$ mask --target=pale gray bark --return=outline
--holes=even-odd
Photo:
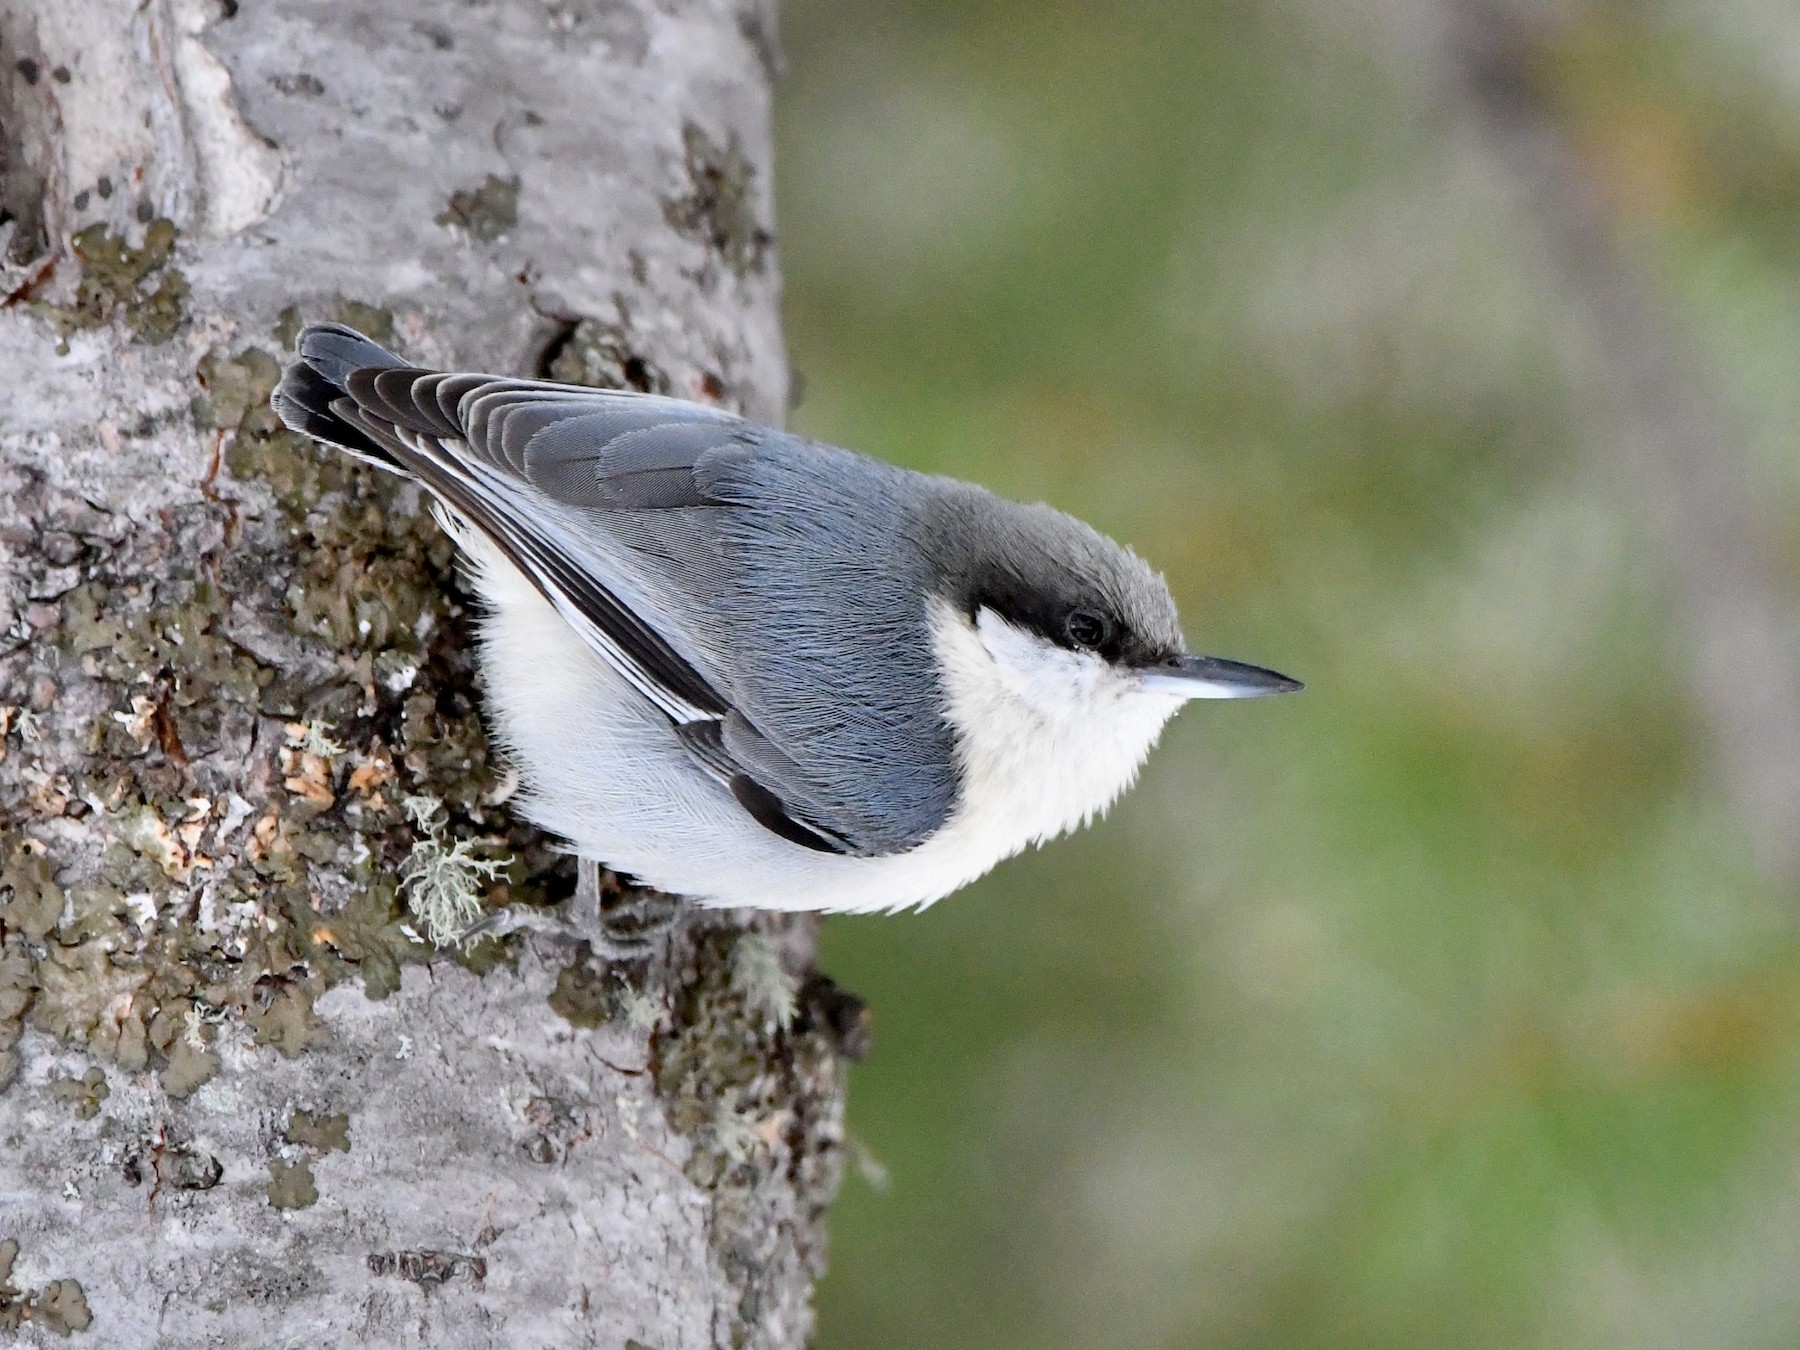
[[[488,758],[473,707],[467,612],[448,549],[412,494],[280,431],[265,400],[297,321],[343,316],[383,331],[413,359],[660,388],[778,419],[786,401],[768,175],[772,15],[745,0],[0,0],[0,654],[0,1330],[43,1345],[70,1334],[109,1346],[796,1346],[804,1343],[839,1156],[844,1054],[860,1033],[855,1003],[812,974],[807,924],[691,915],[653,958],[619,969],[537,938],[458,961],[416,941],[396,878],[431,850],[513,860],[488,902],[553,900],[572,869],[504,810],[508,775]]]

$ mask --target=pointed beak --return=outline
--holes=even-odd
[[[1231,699],[1257,697],[1297,691],[1304,687],[1301,682],[1267,669],[1235,661],[1205,656],[1185,655],[1159,665],[1144,668],[1140,676],[1142,687],[1149,691],[1176,695],[1188,699]]]

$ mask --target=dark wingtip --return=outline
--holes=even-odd
[[[403,367],[409,364],[352,327],[336,323],[323,323],[310,326],[299,335],[298,350],[302,362],[316,371],[321,377],[341,390],[346,388],[349,377],[360,370]]]
[[[291,364],[271,398],[271,408],[287,428],[332,445],[387,469],[404,472],[380,446],[334,411],[333,403],[343,396],[349,376],[359,369],[406,364],[352,328],[339,324],[319,324],[304,330],[298,342],[299,359]]]
[[[755,820],[776,835],[812,851],[841,854],[848,852],[844,845],[795,818],[776,795],[747,775],[739,773],[730,780],[729,786],[735,798]]]

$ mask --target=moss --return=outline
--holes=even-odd
[[[105,225],[92,225],[72,236],[71,247],[83,270],[74,299],[67,306],[35,302],[31,308],[53,322],[61,339],[78,330],[96,328],[120,318],[144,341],[158,344],[171,338],[185,319],[185,303],[190,289],[183,273],[169,265],[178,235],[173,222],[159,218],[148,224],[142,246],[133,247],[126,236],[113,234]]]
[[[270,1161],[270,1181],[266,1187],[270,1206],[283,1210],[295,1210],[307,1208],[317,1202],[319,1194],[310,1161],[303,1157],[291,1163],[276,1158]]]
[[[80,1078],[70,1077],[54,1079],[49,1086],[50,1095],[71,1104],[78,1119],[88,1119],[98,1114],[101,1104],[110,1094],[103,1069],[92,1065]]]
[[[455,191],[449,199],[447,209],[435,218],[437,225],[461,229],[477,240],[491,242],[502,237],[517,224],[520,180],[516,175],[504,179],[489,173],[480,187]]]

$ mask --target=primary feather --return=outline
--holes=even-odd
[[[302,334],[298,361],[275,395],[275,409],[290,426],[425,484],[462,530],[474,530],[528,578],[588,644],[668,720],[670,733],[751,819],[781,838],[814,851],[875,857],[913,849],[943,827],[956,802],[959,772],[952,732],[936,687],[925,578],[906,540],[925,528],[899,470],[744,421],[718,409],[654,396],[414,368],[349,328],[324,324]],[[857,678],[875,659],[883,678]]]

